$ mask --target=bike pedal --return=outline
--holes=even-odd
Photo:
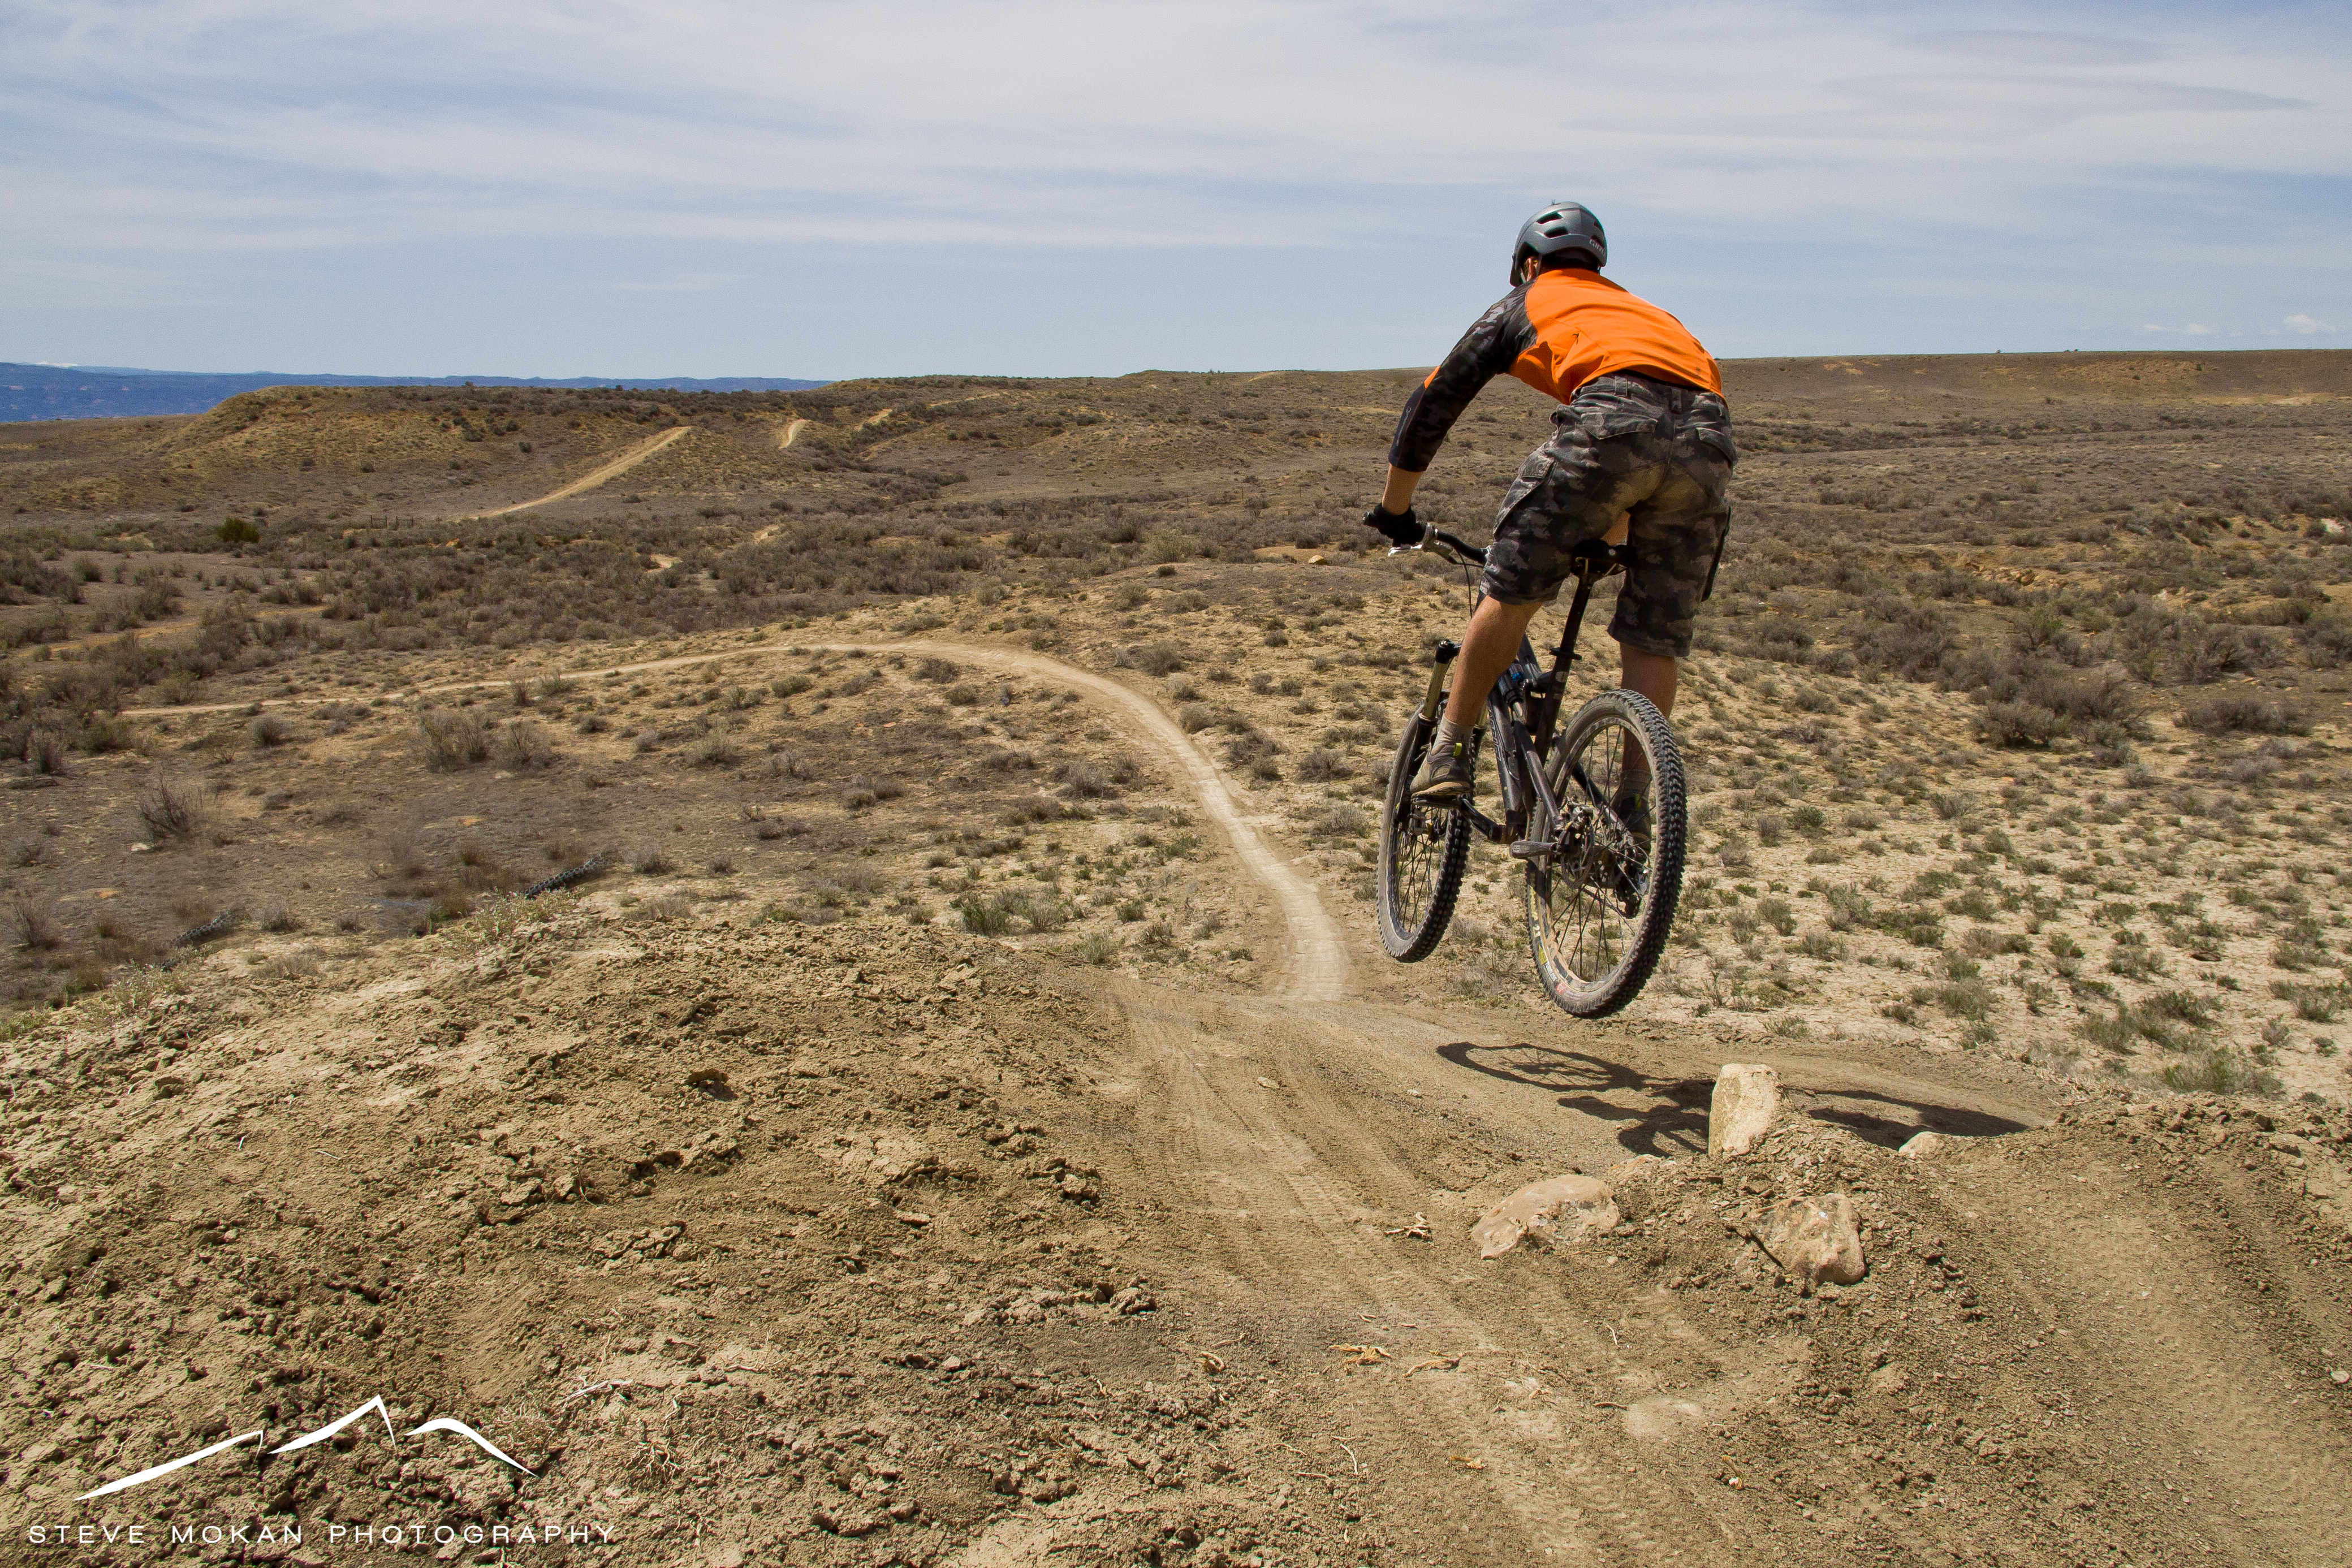
[[[1547,841],[1523,840],[1511,842],[1507,852],[1512,858],[1519,860],[1541,860],[1550,858],[1554,852],[1554,846]]]

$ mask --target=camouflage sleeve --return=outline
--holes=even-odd
[[[1534,333],[1524,305],[1528,286],[1522,285],[1488,309],[1465,333],[1444,361],[1412,393],[1401,414],[1390,448],[1389,462],[1395,467],[1415,473],[1425,471],[1455,421],[1487,382],[1507,371],[1531,342]]]

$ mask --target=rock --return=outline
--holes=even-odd
[[[1950,1139],[1932,1131],[1921,1131],[1902,1145],[1896,1152],[1903,1157],[1916,1159],[1929,1156],[1944,1151]]]
[[[1911,1385],[1905,1369],[1898,1364],[1889,1364],[1876,1369],[1868,1375],[1867,1384],[1872,1392],[1891,1397],[1906,1392]]]
[[[1821,1198],[1793,1197],[1769,1207],[1751,1233],[1757,1241],[1808,1294],[1823,1281],[1847,1285],[1863,1279],[1866,1267],[1851,1198],[1845,1193],[1834,1193]]]
[[[1667,1171],[1673,1163],[1669,1158],[1644,1153],[1610,1166],[1604,1178],[1612,1187],[1621,1189],[1630,1184]]]
[[[1780,1088],[1777,1071],[1768,1065],[1727,1063],[1720,1069],[1711,1100],[1708,1126],[1708,1154],[1710,1158],[1731,1158],[1745,1155],[1769,1132],[1780,1106]]]
[[[1156,1300],[1142,1288],[1130,1286],[1118,1291],[1111,1297],[1108,1304],[1116,1314],[1125,1316],[1156,1310]]]
[[[853,1511],[819,1507],[812,1511],[811,1521],[819,1528],[840,1536],[856,1538],[871,1534],[883,1527],[881,1521],[871,1517]]]
[[[1611,1187],[1591,1177],[1570,1175],[1530,1185],[1494,1206],[1474,1227],[1472,1236],[1480,1245],[1482,1258],[1495,1258],[1514,1249],[1524,1238],[1557,1245],[1615,1227],[1621,1218]]]

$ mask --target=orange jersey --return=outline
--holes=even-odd
[[[1414,472],[1425,470],[1451,426],[1478,391],[1496,374],[1507,373],[1563,402],[1596,377],[1630,371],[1720,394],[1720,372],[1713,358],[1675,317],[1585,268],[1558,268],[1540,273],[1489,309],[1416,390],[1401,417],[1389,456],[1392,465]]]

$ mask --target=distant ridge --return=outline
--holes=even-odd
[[[102,366],[58,367],[0,361],[0,422],[198,413],[232,396],[273,385],[382,386],[404,385],[566,388],[614,387],[710,392],[796,391],[825,386],[825,382],[783,378],[574,378],[562,380],[491,376],[397,377],[321,374],[178,372]]]

